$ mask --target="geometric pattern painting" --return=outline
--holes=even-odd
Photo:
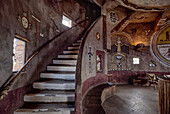
[[[167,25],[163,27],[160,31],[155,34],[152,41],[152,49],[154,54],[160,61],[169,66],[170,66],[170,24],[167,24]]]

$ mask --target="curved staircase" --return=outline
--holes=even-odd
[[[14,114],[74,114],[74,110],[75,106],[74,107],[75,97],[75,76],[77,60],[78,55],[79,51],[79,47],[81,42],[81,40],[76,41],[78,42],[72,44],[72,47],[68,47],[68,51],[63,51],[63,55],[58,55],[58,59],[57,60],[53,60],[53,64],[47,66],[47,71],[40,74],[40,78],[42,78],[38,81],[33,83],[33,87],[34,89],[32,92],[28,93],[24,96],[24,105],[20,108],[15,111]]]

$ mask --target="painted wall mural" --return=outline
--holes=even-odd
[[[126,33],[122,32],[113,32],[115,33],[111,33],[111,53],[110,53],[111,55],[112,67],[108,69],[117,70],[125,70],[129,69],[127,67],[127,60],[126,62],[127,57],[129,54],[130,46],[134,45],[134,43],[130,35]]]
[[[112,11],[110,13],[110,21],[114,23],[116,23],[118,21],[118,17],[116,13]]]
[[[31,29],[32,24],[30,23],[28,19],[28,15],[27,12],[22,12],[24,13],[20,15],[20,14],[17,15],[17,19],[20,23],[21,22],[22,25],[24,29],[23,32],[26,33],[27,32],[26,29]]]
[[[88,51],[89,59],[89,73],[92,73],[92,64],[91,59],[93,55],[91,48],[91,46],[89,46],[89,53]]]
[[[168,24],[164,26],[161,30],[154,35],[152,42],[152,49],[154,54],[160,61],[169,66],[170,66],[170,23],[168,23]]]
[[[34,30],[35,31],[33,35],[35,37],[35,41],[33,43],[35,48],[36,47],[37,47],[38,38],[40,37],[44,38],[45,37],[45,33],[49,31],[50,31],[51,28],[54,32],[58,33],[59,31],[60,33],[59,28],[56,23],[54,19],[54,14],[50,13],[49,16],[49,20],[51,20],[47,23],[44,23],[44,20],[41,22],[40,18],[36,18],[38,17],[36,16],[24,11],[23,14],[20,15],[20,14],[17,15],[17,19],[22,25],[24,29],[23,30],[24,33],[27,33],[27,30],[30,29]],[[31,21],[32,23],[32,24],[30,23]],[[33,17],[31,18],[28,17]],[[32,29],[33,28],[35,29]]]

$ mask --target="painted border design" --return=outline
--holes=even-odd
[[[111,33],[111,38],[115,35],[121,35],[127,37],[131,45],[135,45],[133,40],[131,36],[128,34],[124,32],[115,32]]]
[[[170,68],[170,60],[168,60],[164,57],[162,56],[157,47],[157,43],[159,36],[163,31],[169,27],[170,27],[170,21],[168,21],[163,27],[152,36],[152,40],[150,46],[151,44],[151,49],[153,53],[159,61],[160,61],[165,65],[169,66]]]

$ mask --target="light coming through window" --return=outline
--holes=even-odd
[[[17,38],[14,38],[13,49],[13,70],[12,71],[14,72],[20,70],[20,68],[24,65],[25,61],[25,48],[26,42]]]
[[[70,19],[63,15],[62,22],[62,24],[70,28],[72,27],[72,20],[70,20]]]

